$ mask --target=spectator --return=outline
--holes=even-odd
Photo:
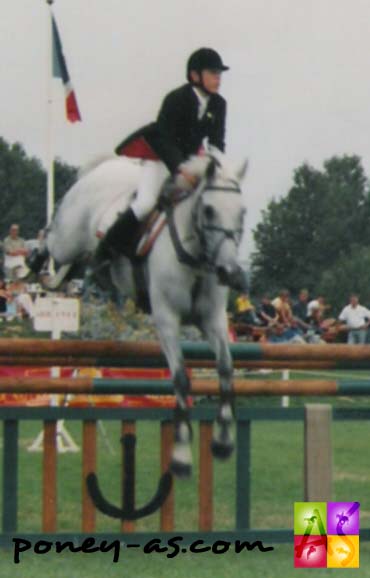
[[[242,323],[254,325],[262,325],[256,314],[255,308],[250,299],[248,293],[242,293],[237,297],[235,301],[236,313],[236,321]]]
[[[28,256],[26,259],[26,264],[32,272],[34,264],[40,260],[40,255],[44,255],[45,249],[45,229],[40,229],[38,233],[36,238],[27,240],[26,242],[26,247],[28,251]],[[49,263],[49,258],[41,257],[42,261],[37,269],[39,275],[41,276],[48,273]]]
[[[27,285],[18,279],[8,285],[8,290],[14,303],[16,307],[16,314],[18,318],[33,318],[34,314],[34,306],[33,301],[30,295],[27,291]]]
[[[1,317],[5,317],[7,312],[7,308],[8,300],[10,299],[10,295],[6,287],[5,280],[0,278],[0,315]]]
[[[282,289],[279,294],[279,296],[275,298],[272,302],[272,304],[277,312],[279,317],[279,322],[283,324],[284,326],[289,327],[294,325],[294,320],[290,303],[290,292],[286,289]]]
[[[0,278],[4,278],[5,277],[4,268],[4,242],[2,241],[0,241]]]
[[[270,297],[266,293],[262,298],[260,306],[257,313],[260,319],[263,326],[268,326],[270,327],[278,323],[279,316],[274,306],[272,305]]]
[[[41,228],[38,232],[37,237],[33,239],[26,240],[25,242],[26,248],[27,248],[29,253],[30,253],[36,249],[41,249],[43,243],[45,238],[45,230]]]
[[[308,316],[308,302],[309,294],[307,289],[301,289],[298,296],[298,299],[293,306],[292,309],[294,320],[295,325],[301,329],[304,333],[309,342],[312,342],[311,338],[312,336],[312,328],[310,319]]]
[[[322,320],[326,309],[330,309],[330,306],[325,304],[325,298],[322,296],[318,296],[317,298],[310,301],[307,306],[307,314],[308,320],[315,319],[315,321]]]
[[[339,320],[345,322],[349,330],[348,334],[347,343],[352,344],[362,344],[366,343],[367,331],[370,319],[370,310],[359,304],[359,296],[356,294],[351,294],[348,305],[344,307],[339,316]]]
[[[19,226],[16,224],[12,224],[9,230],[9,234],[4,241],[4,267],[5,277],[10,280],[23,277],[27,274],[28,270],[25,263],[25,258],[28,254],[28,250],[24,239],[19,236]]]
[[[300,320],[305,323],[307,323],[308,311],[308,303],[309,293],[307,289],[301,289],[299,293],[297,301],[293,304],[292,311],[295,318]]]
[[[294,327],[287,327],[282,324],[278,323],[276,326],[270,327],[267,331],[267,342],[274,343],[289,343],[304,344],[305,341],[300,332],[298,328]]]

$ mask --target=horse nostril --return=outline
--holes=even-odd
[[[220,284],[227,285],[236,290],[246,292],[248,291],[248,283],[246,275],[244,271],[240,267],[224,266],[218,266],[216,269],[217,274]]]
[[[224,278],[225,271],[224,273],[224,268],[220,266],[217,266],[216,268],[216,272],[219,279],[222,280],[223,276]]]
[[[233,275],[232,285],[235,289],[244,293],[247,293],[249,290],[249,285],[246,273],[245,272],[241,267],[238,267],[235,271]]]

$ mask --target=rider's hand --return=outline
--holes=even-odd
[[[198,181],[198,177],[196,175],[192,174],[185,169],[184,168],[180,168],[179,170],[179,174],[184,178],[186,182],[192,186],[193,188],[197,185]]]

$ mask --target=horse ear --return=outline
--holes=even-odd
[[[239,168],[236,174],[238,181],[241,182],[244,178],[246,174],[249,164],[248,158],[247,160],[246,158],[245,160]]]
[[[211,180],[214,177],[217,165],[217,161],[215,159],[211,159],[206,169],[205,176],[207,180]]]

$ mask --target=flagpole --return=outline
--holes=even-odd
[[[48,15],[48,34],[47,65],[47,205],[46,210],[47,224],[50,224],[54,211],[54,150],[53,127],[53,48],[52,44],[53,40],[52,33],[52,7],[54,0],[46,0],[46,2],[49,6]]]

